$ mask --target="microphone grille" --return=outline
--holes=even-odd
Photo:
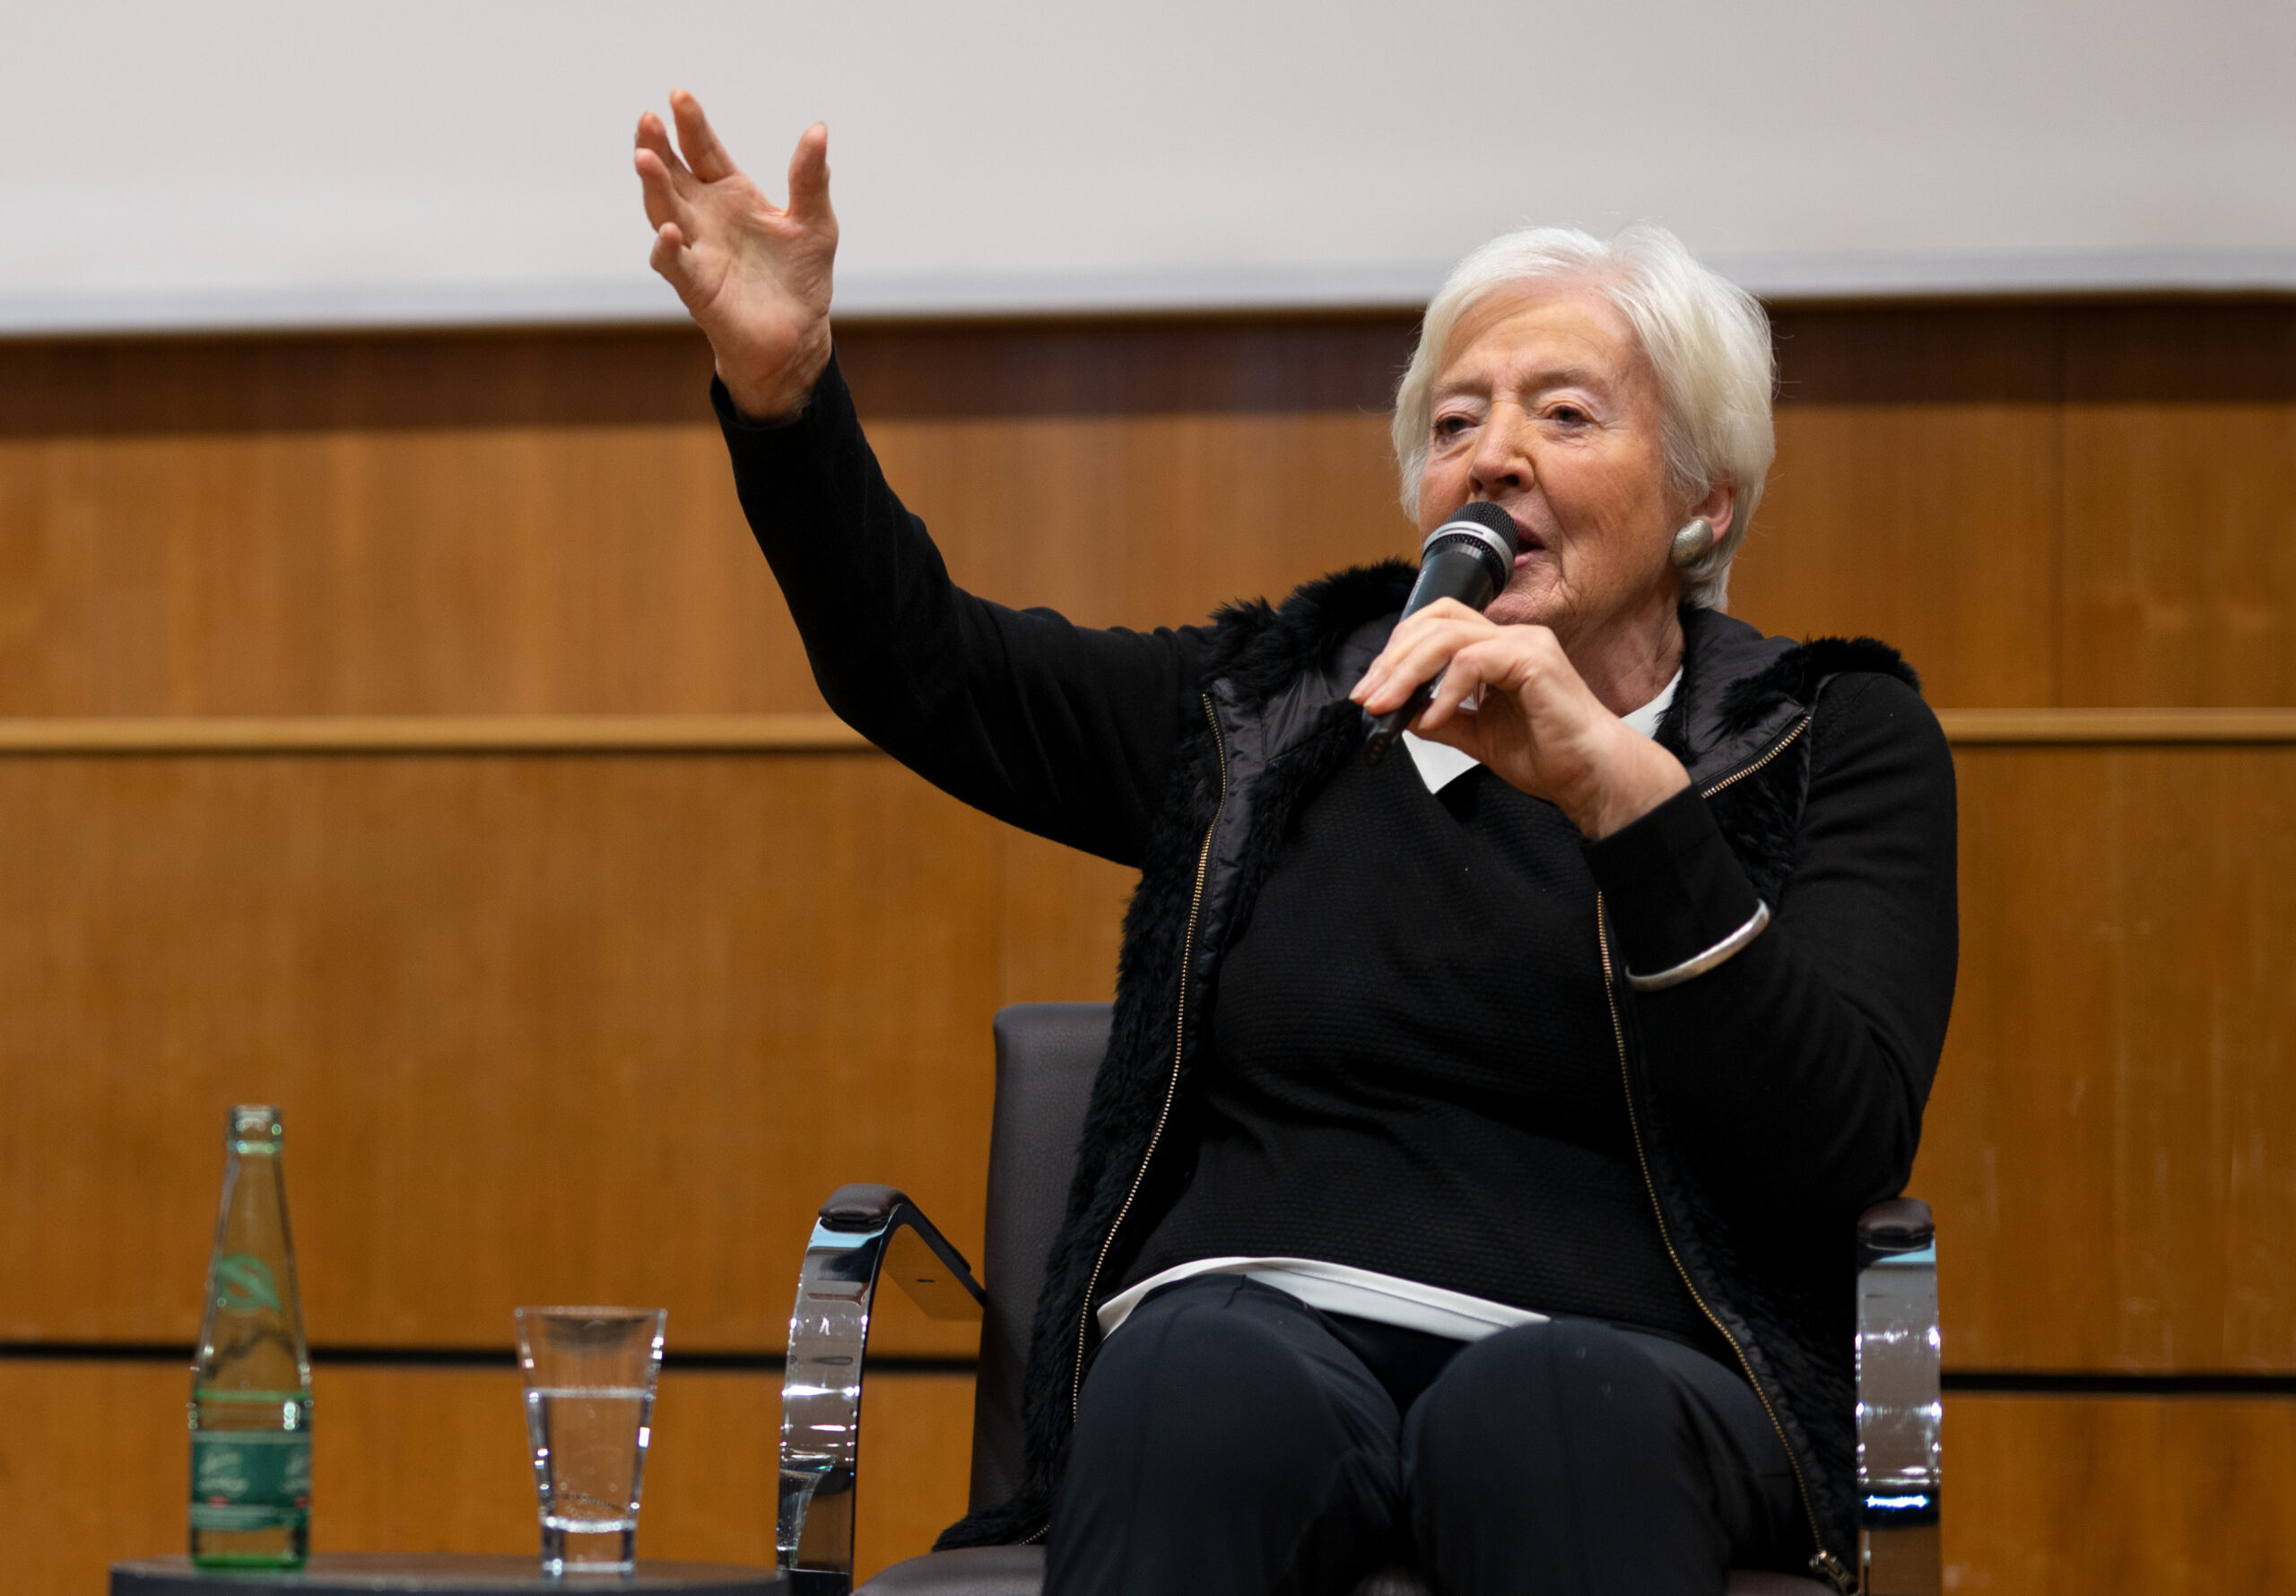
[[[1431,534],[1431,540],[1464,523],[1494,535],[1502,544],[1510,563],[1518,548],[1518,533],[1513,518],[1500,507],[1487,501],[1474,501],[1462,506]]]
[[[1518,551],[1518,535],[1512,517],[1493,503],[1476,501],[1463,506],[1428,534],[1420,551],[1422,568],[1441,551],[1471,551],[1489,574],[1494,588],[1504,587]]]

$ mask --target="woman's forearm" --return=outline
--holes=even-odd
[[[1193,681],[1199,646],[1193,631],[1144,633],[1078,628],[1046,611],[1016,612],[973,596],[954,585],[922,523],[907,511],[878,470],[833,359],[798,416],[768,426],[744,421],[720,385],[713,388],[744,509],[787,601],[818,682],[831,708],[883,749],[958,798],[1013,824],[1121,862],[1135,863],[1163,797],[1177,718]]]
[[[1909,688],[1877,678],[1854,678],[1831,688],[1814,730],[1812,779],[1792,873],[1777,904],[1763,905],[1700,799],[1686,793],[1592,852],[1627,970],[1647,977],[1721,947],[1727,956],[1699,974],[1635,994],[1632,1005],[1660,1109],[1709,1184],[1769,1218],[1829,1220],[1899,1190],[1909,1169],[1950,1009],[1957,951],[1952,771],[1942,733]],[[1729,950],[1765,908],[1768,923]]]

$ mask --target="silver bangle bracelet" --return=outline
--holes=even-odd
[[[1653,992],[1674,986],[1716,968],[1749,945],[1767,927],[1771,915],[1766,902],[1758,899],[1756,910],[1748,921],[1711,947],[1667,969],[1648,975],[1625,974],[1630,987],[1638,992]]]

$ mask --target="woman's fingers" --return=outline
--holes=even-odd
[[[1474,641],[1452,655],[1443,670],[1443,676],[1429,704],[1414,724],[1417,730],[1431,731],[1448,724],[1463,705],[1492,684],[1491,646]]]
[[[678,192],[671,170],[656,150],[640,145],[634,157],[634,165],[640,182],[645,211],[649,223],[658,229],[674,222],[683,227],[690,225],[691,219],[686,202]]]
[[[1541,627],[1498,625],[1465,607],[1454,605],[1450,614],[1433,605],[1401,626],[1352,696],[1364,709],[1377,716],[1405,705],[1416,687],[1442,672],[1442,680],[1415,726],[1423,731],[1448,724],[1463,707],[1488,691],[1518,697],[1528,693],[1544,702],[1561,681],[1554,668],[1558,664],[1571,682],[1577,681],[1552,634]]]
[[[1515,786],[1558,804],[1588,837],[1600,837],[1648,810],[1688,782],[1677,759],[1625,726],[1592,694],[1551,630],[1536,625],[1499,625],[1464,606],[1445,601],[1402,622],[1351,697],[1375,716],[1404,706],[1417,685],[1442,672],[1441,681],[1412,727],[1418,734],[1461,749]]]
[[[670,98],[673,115],[676,123],[679,146],[695,176],[704,182],[716,182],[738,174],[738,169],[720,143],[698,100],[689,91],[673,90]]]
[[[829,199],[829,173],[826,156],[828,131],[824,123],[815,123],[802,134],[792,156],[788,169],[788,212],[798,221],[817,225],[833,220]]]
[[[1498,630],[1494,623],[1456,601],[1441,600],[1401,623],[1351,695],[1357,703],[1373,714],[1383,714],[1404,704],[1416,688],[1443,668],[1453,654],[1476,638]]]
[[[667,130],[658,117],[650,111],[641,115],[639,120],[635,143],[637,149],[653,153],[666,172],[676,175],[688,175],[686,167],[673,147]]]
[[[679,227],[673,221],[659,226],[649,256],[649,265],[678,290],[683,298],[691,283],[691,275],[686,256],[686,241]]]
[[[818,122],[801,134],[789,166],[789,203],[786,209],[774,207],[741,173],[711,127],[697,99],[682,89],[671,95],[676,142],[659,117],[648,112],[639,118],[634,164],[641,183],[648,221],[657,228],[676,221],[690,241],[704,229],[704,213],[730,217],[737,212],[757,221],[782,216],[834,242],[835,224],[830,204],[826,126]]]
[[[1444,684],[1451,681],[1459,656],[1474,643],[1471,635],[1447,632],[1433,635],[1402,656],[1390,674],[1362,700],[1362,707],[1373,715],[1383,715],[1407,704],[1414,693],[1440,676]]]
[[[640,114],[636,126],[635,143],[637,147],[652,150],[667,164],[674,164],[679,160],[670,143],[667,129],[656,113],[649,110]]]

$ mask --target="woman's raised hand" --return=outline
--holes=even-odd
[[[1589,839],[1600,839],[1648,812],[1688,785],[1688,773],[1673,754],[1625,724],[1595,696],[1548,627],[1527,624],[1500,624],[1454,600],[1444,599],[1403,620],[1351,696],[1370,714],[1383,714],[1406,703],[1414,686],[1441,670],[1444,680],[1413,728],[1420,735],[1460,748],[1519,789],[1556,803]]]
[[[670,95],[678,145],[674,151],[662,121],[649,111],[639,119],[634,160],[648,219],[657,230],[649,264],[672,285],[712,345],[718,373],[739,410],[755,420],[778,419],[800,411],[829,358],[832,265],[838,233],[829,198],[825,125],[816,124],[801,135],[788,168],[788,204],[778,208],[731,161],[692,94],[677,90]]]

